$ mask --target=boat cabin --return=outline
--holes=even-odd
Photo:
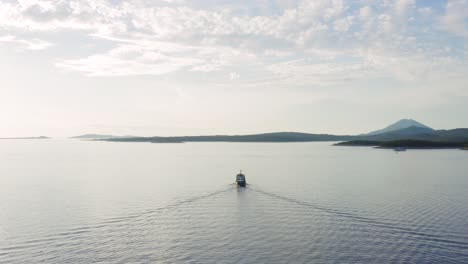
[[[236,178],[236,182],[238,186],[245,187],[246,185],[246,180],[245,176],[242,172],[241,170],[239,174],[237,174]]]

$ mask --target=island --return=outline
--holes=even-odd
[[[169,138],[163,138],[159,139],[155,139],[149,142],[152,143],[184,143],[186,142],[177,139]]]
[[[70,138],[75,139],[89,140],[98,139],[102,139],[117,138],[121,138],[136,137],[134,136],[129,135],[123,136],[110,135],[102,134],[83,134],[85,135],[81,135],[72,137]]]
[[[11,140],[16,139],[14,140],[20,139],[18,140],[24,139],[22,140],[26,139],[30,140],[31,139],[50,139],[49,137],[43,136],[39,136],[37,137],[12,137],[0,138],[0,140]]]
[[[94,140],[117,142],[138,142],[161,143],[171,143],[194,142],[271,142],[269,143],[278,142],[303,142],[326,141],[335,141],[352,140],[354,136],[321,134],[313,134],[293,132],[277,132],[273,133],[256,134],[246,135],[218,135],[196,136],[165,137],[128,137],[114,138],[96,139]]]
[[[347,141],[334,144],[336,146],[370,146],[378,148],[393,149],[399,148],[412,149],[466,149],[468,142],[461,142],[439,141],[415,140],[405,140],[383,141],[378,141],[356,140],[351,141]]]
[[[342,142],[335,145],[338,146],[371,146],[381,148],[453,148],[466,149],[468,146],[468,128],[458,128],[446,130],[437,130],[411,119],[402,119],[382,129],[376,130],[365,134],[353,135],[318,134],[295,132],[277,132],[256,134],[238,135],[220,135],[154,136],[147,137],[137,136],[118,136],[106,134],[89,134],[73,137],[74,139],[118,142],[136,142],[159,143],[209,142],[263,142],[267,143],[310,142],[329,141]]]

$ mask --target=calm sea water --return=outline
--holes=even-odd
[[[334,147],[327,143],[203,143],[167,144],[95,142],[67,140],[0,140],[0,263],[296,263],[468,263],[468,151],[452,150],[411,150],[403,153],[362,147]],[[241,167],[247,176],[248,187],[240,190],[233,183],[236,174]]]

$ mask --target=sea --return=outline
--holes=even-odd
[[[403,152],[367,147],[339,147],[330,142],[290,143],[122,143],[65,139],[21,140],[0,140],[0,263],[380,263],[468,263],[468,150],[410,150]],[[234,183],[236,174],[241,170],[246,176],[248,187],[239,189]]]

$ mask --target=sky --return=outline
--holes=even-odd
[[[280,0],[194,1],[172,0],[0,0],[0,137],[45,135],[59,138],[89,133],[151,136],[215,134],[242,134],[281,131],[295,131],[315,133],[358,134],[381,128],[402,118],[411,118],[437,129],[468,127],[468,0],[313,0],[308,1]]]

